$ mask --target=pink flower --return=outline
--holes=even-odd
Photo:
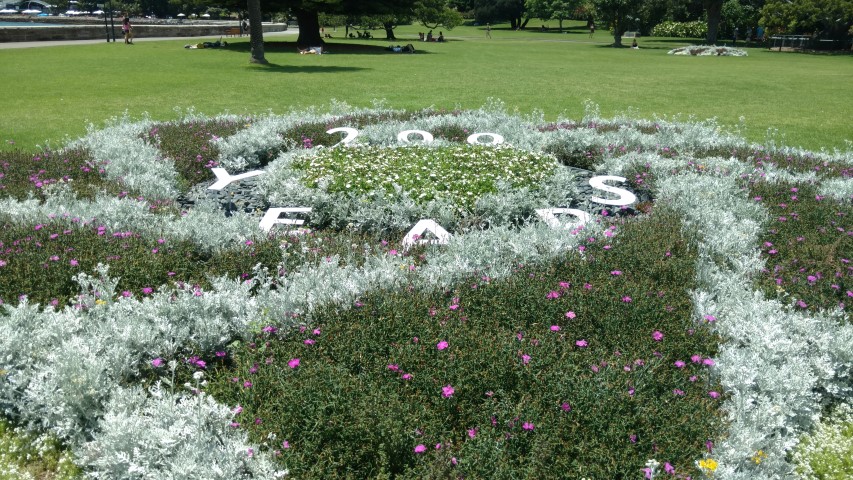
[[[622,271],[618,270],[616,270],[609,272],[614,276],[618,276],[622,275]]]
[[[309,338],[310,339],[305,339],[303,343],[306,345],[314,345],[315,343],[315,341],[314,340]]]
[[[477,428],[472,428],[467,430],[467,434],[470,439],[474,439],[477,436],[478,430]]]
[[[446,398],[452,397],[455,392],[455,389],[449,384],[443,387],[442,388],[442,395],[445,399]]]
[[[561,327],[558,325],[552,325],[551,327],[550,325],[550,330],[554,332],[557,332],[561,330]]]
[[[414,447],[414,453],[419,454],[426,452],[426,446],[422,444],[418,444],[418,445]]]
[[[404,380],[410,380],[413,378],[411,374],[407,373],[405,373],[400,377]]]
[[[524,422],[522,425],[523,430],[529,431],[533,431],[535,429],[535,425],[531,422]]]
[[[716,321],[716,317],[712,315],[704,315],[704,319],[709,323],[712,323]]]
[[[686,363],[685,362],[681,360],[678,360],[674,362],[674,364],[675,366],[680,369],[684,368],[686,365]]]
[[[583,348],[588,346],[588,342],[584,339],[582,339],[575,342],[575,343],[577,347]]]
[[[253,385],[251,381],[246,380],[243,384],[244,388],[251,388]]]
[[[160,357],[156,358],[151,361],[151,365],[156,368],[160,367],[163,365],[163,361],[162,358],[158,358]]]
[[[652,335],[653,339],[656,341],[660,342],[664,338],[664,334],[662,332],[658,331],[654,331]]]
[[[572,410],[572,409],[571,405],[567,402],[563,402],[560,406],[560,407],[564,412],[568,412]]]
[[[632,302],[632,298],[629,296],[623,296],[621,300],[625,303],[630,303]]]
[[[557,291],[550,291],[546,296],[547,299],[557,299],[560,297],[560,293]]]
[[[294,358],[288,361],[288,366],[292,369],[294,369],[298,367],[300,363],[300,359],[298,358]]]
[[[447,341],[443,340],[436,345],[436,348],[439,350],[443,350],[447,348],[448,348],[449,345]]]
[[[531,357],[529,355],[525,354],[521,356],[523,357],[522,358],[523,364],[526,365],[530,362]]]
[[[702,361],[703,365],[710,366],[714,366],[715,364],[714,360],[710,358],[707,358]]]
[[[442,448],[442,444],[441,443],[437,443],[435,446],[435,450],[440,450]]]
[[[291,448],[290,444],[289,444],[288,440],[284,440],[282,443],[282,447],[283,449],[287,449]]]
[[[321,335],[321,329],[319,328],[317,328],[312,331],[313,335],[317,336]]]
[[[399,366],[396,364],[388,364],[387,367],[390,370],[396,372],[399,370]]]
[[[591,290],[592,289],[592,285],[589,283],[585,283],[583,287],[583,288],[587,290]]]
[[[576,317],[576,313],[573,311],[569,311],[565,313],[565,317],[570,319],[574,319]]]
[[[674,389],[673,392],[674,395],[679,396],[684,396],[685,394],[685,392],[679,389]]]
[[[709,391],[708,394],[710,397],[715,399],[719,398],[720,394],[718,392],[714,391]]]
[[[664,469],[665,473],[672,475],[676,474],[675,473],[675,468],[668,462],[667,461],[664,465]]]
[[[691,361],[694,363],[700,363],[702,360],[701,356],[697,354],[695,354],[691,356]]]

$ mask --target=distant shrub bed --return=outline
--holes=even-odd
[[[707,35],[707,22],[702,21],[682,22],[666,21],[653,27],[651,35],[655,37],[699,38],[705,38]]]

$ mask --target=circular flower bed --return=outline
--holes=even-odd
[[[707,56],[731,56],[742,57],[748,55],[746,50],[724,46],[713,46],[703,45],[699,46],[693,45],[691,46],[681,47],[670,50],[667,54],[674,55]]]

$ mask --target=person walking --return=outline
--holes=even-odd
[[[129,17],[124,17],[122,25],[122,31],[124,38],[125,44],[133,44],[132,40],[133,36],[132,31],[132,26]]]
[[[486,37],[490,39],[492,38],[490,33],[491,31],[490,23],[487,23],[486,28]]]

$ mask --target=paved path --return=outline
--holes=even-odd
[[[106,38],[92,40],[69,40],[47,41],[19,42],[4,42],[0,43],[0,50],[7,49],[32,48],[41,47],[79,45],[106,43]],[[142,42],[172,40],[187,40],[205,38],[219,38],[214,35],[207,35],[196,37],[140,37],[134,38],[134,42]],[[267,32],[263,34],[265,39],[298,34],[298,28],[290,27],[288,30],[280,32]],[[123,44],[123,38],[117,36],[115,44]],[[227,37],[222,40],[228,41]]]

